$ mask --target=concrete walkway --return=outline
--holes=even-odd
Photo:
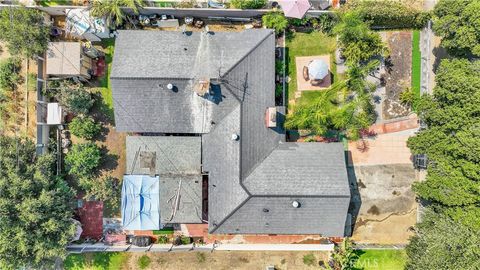
[[[274,251],[332,251],[335,244],[258,244],[210,244],[198,246],[194,246],[193,244],[187,245],[174,246],[170,244],[154,244],[148,247],[138,247],[131,245],[108,246],[101,243],[96,244],[68,245],[67,250],[72,253],[97,252],[148,252],[171,252],[194,251]]]

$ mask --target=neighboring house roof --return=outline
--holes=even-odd
[[[126,136],[126,168],[127,174],[140,175],[157,175],[159,183],[159,193],[160,221],[162,225],[173,223],[202,223],[202,186],[201,163],[201,138],[198,136]],[[127,175],[124,177],[131,177]]]
[[[81,44],[78,42],[49,42],[47,51],[46,56],[46,74],[53,75],[81,75]]]
[[[201,136],[201,155],[203,171],[209,175],[208,200],[209,232],[215,233],[321,234],[327,236],[343,236],[350,195],[342,144],[300,143],[285,143],[285,133],[279,124],[277,128],[266,128],[266,110],[275,106],[275,53],[275,36],[273,30],[259,29],[233,33],[188,33],[160,31],[119,31],[111,75],[116,127],[119,131],[164,133],[192,133]],[[193,85],[198,78],[210,78],[213,92],[203,99],[193,91]],[[277,122],[282,123],[285,113],[283,107],[277,107]],[[300,208],[291,207],[293,200],[299,202]],[[170,91],[167,84],[175,85]],[[170,159],[177,158],[173,154]]]

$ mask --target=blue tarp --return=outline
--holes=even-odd
[[[160,218],[159,187],[159,176],[153,177],[145,175],[125,175],[123,180],[122,195],[122,223],[125,230],[156,230],[161,229]]]

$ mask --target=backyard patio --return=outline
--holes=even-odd
[[[296,100],[304,98],[302,94],[306,92],[299,90],[307,90],[308,93],[313,93],[326,87],[337,80],[335,57],[336,43],[336,38],[320,32],[311,32],[307,33],[297,32],[287,36],[286,43],[287,67],[287,77],[288,86],[287,96],[289,105],[295,104]],[[303,78],[303,67],[308,65],[308,63],[315,59],[323,59],[327,64],[330,72],[330,76],[327,76],[321,86],[312,86],[311,83]]]

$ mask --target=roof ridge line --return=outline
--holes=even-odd
[[[110,79],[125,80],[159,80],[163,79],[163,80],[167,79],[174,80],[192,80],[195,78],[191,78],[167,77],[117,77],[111,76]]]
[[[260,40],[256,45],[251,47],[249,51],[237,61],[226,71],[220,75],[220,79],[227,75],[229,73],[235,68],[248,56],[257,48],[268,38],[274,33],[273,31],[269,31],[268,35],[267,35]]]

